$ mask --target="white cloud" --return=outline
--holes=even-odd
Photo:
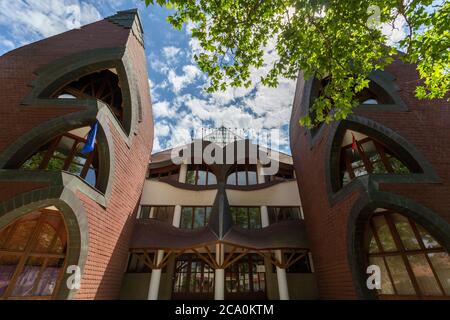
[[[174,117],[175,115],[175,111],[177,111],[173,109],[171,105],[168,101],[163,101],[155,103],[154,103],[152,107],[155,118],[162,117]]]
[[[172,46],[167,46],[169,47],[165,47],[161,50],[163,50],[163,54],[166,59],[172,62],[174,62],[176,57],[180,54],[181,50],[182,49]]]
[[[182,89],[191,84],[199,78],[202,74],[199,68],[193,65],[185,65],[182,69],[183,73],[181,75],[177,75],[174,69],[169,70],[167,77],[168,77],[168,82],[172,85],[172,89],[175,94],[179,93]]]
[[[8,1],[2,0],[0,3],[0,25],[9,29],[17,42],[16,45],[27,43],[38,39],[55,35],[71,29],[78,28],[84,25],[101,19],[101,16],[97,9],[91,4],[77,0],[50,0],[46,1],[36,0],[22,0]]]

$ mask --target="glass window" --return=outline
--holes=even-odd
[[[233,168],[229,174],[227,178],[227,184],[230,185],[240,185],[238,186],[254,185],[258,183],[257,178],[257,170],[256,165],[244,164],[246,165],[239,165]]]
[[[38,296],[43,299],[48,299],[52,298],[65,261],[66,242],[67,236],[64,222],[59,211],[46,208],[32,212],[17,220],[0,231],[0,285],[0,298],[5,299],[11,298],[16,299],[24,299]],[[17,277],[12,276],[16,273]]]
[[[90,130],[90,127],[83,127],[68,132],[55,138],[43,146],[33,155],[22,164],[20,168],[27,170],[44,170],[57,171],[62,170],[67,171],[84,179],[89,184],[95,187],[97,182],[98,168],[99,159],[98,158],[97,145],[95,144],[94,149],[90,152],[86,154],[81,153],[86,141],[86,137]]]
[[[230,207],[232,217],[235,224],[243,228],[250,229],[257,229],[261,228],[261,216],[259,207]]]
[[[150,218],[151,206],[141,206],[141,211],[140,218],[145,219],[146,219]]]
[[[271,224],[287,220],[290,220],[301,219],[300,208],[296,207],[268,207],[269,219],[269,223]]]
[[[450,258],[448,254],[430,234],[424,228],[405,216],[395,212],[384,210],[373,215],[370,224],[372,229],[368,232],[369,242],[368,254],[370,263],[380,266],[382,274],[382,288],[378,291],[380,295],[393,295],[422,297],[427,296],[435,297],[450,296]],[[372,233],[373,229],[377,232]]]
[[[207,225],[211,213],[212,207],[183,207],[182,210],[180,227],[183,228],[192,229],[204,227]]]
[[[407,174],[413,172],[384,144],[356,131],[347,130],[344,137],[341,149],[341,159],[340,163],[341,177],[341,184],[345,185],[357,177],[369,174]]]
[[[260,256],[256,254],[247,254],[229,266],[225,271],[225,289],[227,293],[248,293],[265,292],[266,285],[265,280],[264,259]]]
[[[192,254],[184,254],[176,259],[173,286],[173,293],[178,294],[212,294],[214,291],[214,269],[209,266],[205,261],[196,255]]]
[[[204,165],[189,165],[186,179],[186,183],[190,184],[203,186],[206,185],[213,185],[217,184],[217,180],[215,174],[211,172],[210,168]]]

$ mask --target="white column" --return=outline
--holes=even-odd
[[[153,269],[151,273],[151,277],[150,282],[148,294],[148,300],[157,300],[159,291],[161,276],[162,269]],[[164,251],[162,250],[158,250],[156,254],[157,254],[157,256],[156,263],[159,264],[162,260],[163,259]]]
[[[180,205],[176,205],[174,209],[173,222],[172,221],[173,226],[178,228],[180,227],[181,219],[181,209],[182,209]]]
[[[225,282],[225,274],[224,269],[215,269],[215,274],[214,299],[217,300],[224,300]],[[224,258],[224,246],[221,244],[216,244],[216,263],[220,266],[222,265]]]
[[[279,299],[282,300],[289,300],[289,295],[286,271],[284,268],[279,268],[278,266],[276,267],[278,284],[279,294]],[[276,258],[280,263],[282,260],[282,254],[281,250],[276,250],[275,253]]]
[[[268,210],[267,206],[261,206],[260,210],[261,214],[261,225],[263,228],[269,226],[269,217]]]
[[[265,182],[265,177],[262,173],[263,168],[261,164],[258,161],[257,166],[258,182],[258,184],[261,184]]]
[[[150,209],[149,218],[154,218],[154,207],[153,205]]]
[[[184,163],[180,165],[179,180],[177,180],[181,183],[185,183],[186,182],[187,168],[187,164],[184,164]]]

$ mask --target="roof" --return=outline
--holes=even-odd
[[[177,228],[165,222],[154,219],[140,219],[135,222],[134,230],[130,244],[130,249],[163,249],[182,250],[191,248],[195,248],[220,242],[241,247],[257,250],[290,249],[308,249],[309,245],[307,240],[305,224],[303,220],[292,220],[280,222],[261,229],[253,230],[249,230],[234,226],[227,232],[225,236],[221,239],[208,227],[192,230]]]

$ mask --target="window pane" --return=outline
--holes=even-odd
[[[391,233],[384,216],[376,216],[371,220],[374,222],[374,226],[384,251],[396,251],[397,249]]]
[[[396,289],[398,294],[403,295],[415,295],[416,293],[414,289],[401,256],[387,256],[386,260],[394,282],[394,285]]]
[[[16,282],[13,290],[11,296],[31,296],[33,293],[33,287],[36,280],[40,271],[41,267],[43,263],[43,258],[29,258],[24,268],[18,278]]]
[[[187,173],[186,178],[186,183],[189,184],[195,184],[195,171],[191,170],[190,169]]]
[[[392,219],[395,225],[397,231],[399,235],[406,250],[415,250],[420,249],[420,246],[418,241],[417,238],[416,238],[407,218],[399,214],[391,214]]]
[[[440,248],[441,246],[424,228],[417,224],[416,225],[416,226],[418,229],[422,239],[423,243],[426,248]]]
[[[195,208],[195,210],[194,215],[195,213],[194,222],[194,227],[192,228],[196,228],[203,227],[205,224],[205,208]]]
[[[246,172],[244,171],[238,171],[237,174],[238,179],[238,183],[236,184],[241,185],[247,185],[246,176]]]
[[[369,253],[378,253],[380,251],[378,245],[374,236],[373,235],[372,230],[369,229]]]
[[[257,184],[257,175],[255,171],[248,171],[248,185],[253,185]]]
[[[256,229],[261,228],[261,222],[260,209],[258,208],[249,208],[249,216],[250,224],[249,228],[252,229]]]
[[[16,229],[12,237],[9,241],[6,248],[9,250],[14,251],[23,251],[28,242],[30,236],[34,229],[36,225],[36,220],[30,220],[32,221],[27,221],[19,222],[19,224]]]
[[[236,185],[236,174],[237,173],[233,172],[227,177],[227,184],[230,185]]]
[[[197,185],[206,185],[206,180],[207,172],[202,170],[199,170],[198,172]]]
[[[208,172],[208,185],[213,185],[217,184],[217,180],[215,175],[211,172]]]
[[[150,218],[150,214],[151,208],[150,206],[142,206],[141,209],[141,218],[146,219]]]
[[[450,295],[450,258],[448,254],[444,252],[438,253],[428,253],[428,256],[430,259],[434,269],[437,274],[441,284],[443,287],[446,295]]]
[[[433,295],[438,296],[443,295],[439,288],[438,284],[428,263],[424,254],[418,254],[416,255],[409,255],[408,258],[409,261],[414,274],[421,292],[425,295]]]
[[[180,226],[182,228],[192,228],[192,224],[193,208],[189,207],[183,207],[182,210],[182,214]]]
[[[12,277],[16,269],[16,267],[19,262],[19,256],[5,255],[4,256],[0,256],[0,296],[2,296],[4,292],[5,292]]]
[[[369,261],[371,265],[376,265],[380,267],[381,275],[381,288],[378,293],[385,294],[393,294],[395,293],[391,282],[389,276],[386,266],[382,257],[371,257],[370,256]]]
[[[209,219],[212,211],[212,207],[206,207],[206,225],[209,221]]]
[[[235,212],[235,221],[236,225],[237,225],[244,228],[248,228],[248,217],[247,208],[234,208]]]

